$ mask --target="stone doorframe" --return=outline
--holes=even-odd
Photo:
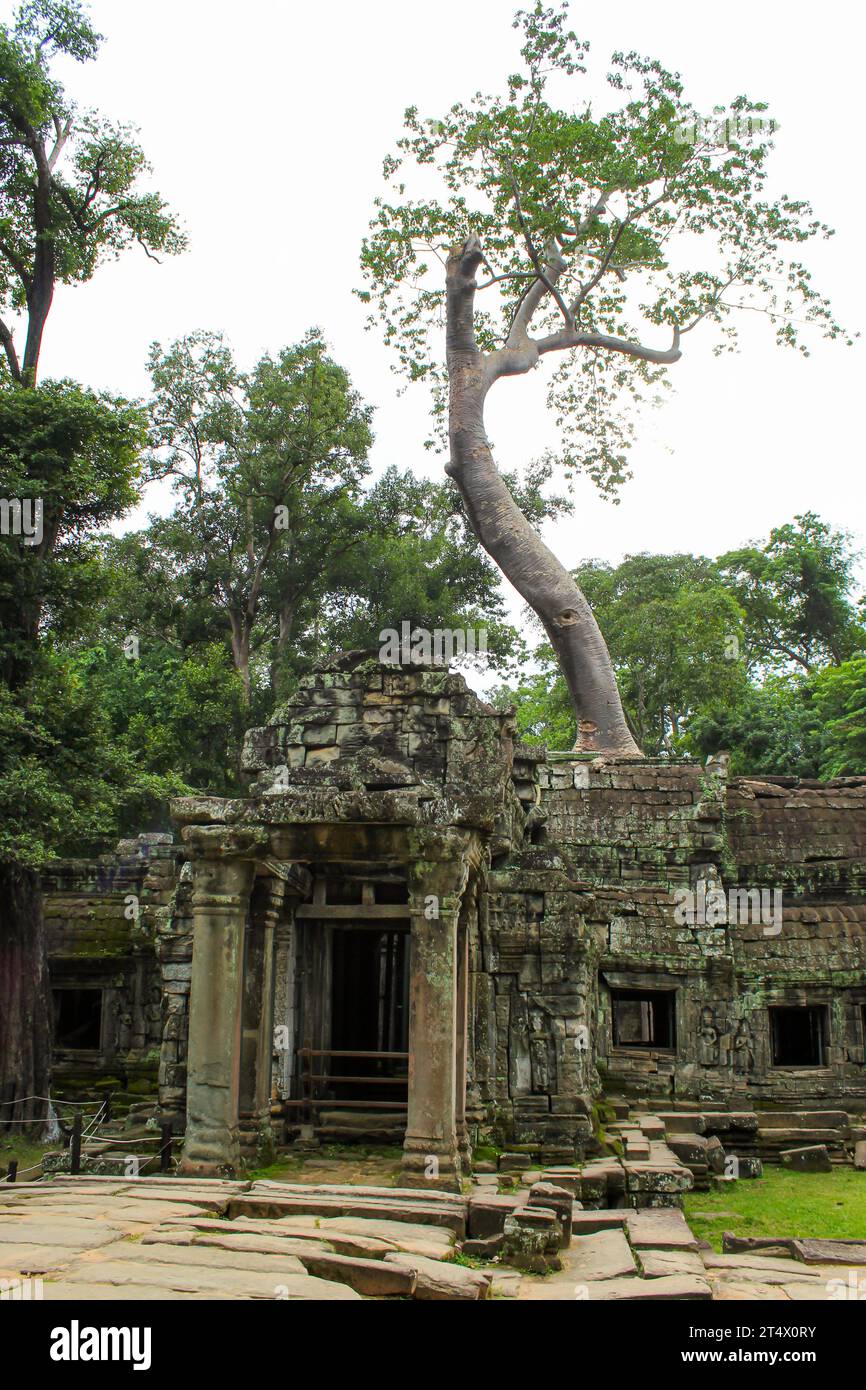
[[[311,877],[303,867],[267,858],[268,836],[259,829],[190,825],[181,831],[192,863],[193,956],[190,994],[186,1134],[180,1172],[198,1176],[232,1176],[243,1171],[245,1158],[262,1159],[270,1148],[270,1107],[274,1006],[274,933],[289,900],[307,896]]]
[[[409,834],[407,871],[411,925],[411,951],[409,1001],[409,1074],[408,1111],[401,1178],[402,1185],[457,1190],[470,1169],[471,1153],[466,1125],[466,1079],[469,959],[469,934],[464,899],[471,897],[470,878],[479,871],[482,858],[482,840],[471,831],[450,827],[412,830]]]
[[[275,935],[292,903],[308,897],[312,878],[305,867],[268,858],[268,833],[261,828],[187,824],[181,833],[192,864],[193,955],[190,997],[186,1133],[181,1173],[202,1176],[226,1176],[243,1172],[245,1160],[262,1161],[270,1145],[270,1106],[273,1052]],[[409,1000],[409,1098],[401,1181],[406,1185],[457,1190],[472,1158],[466,1123],[467,1027],[469,975],[469,912],[483,856],[482,837],[470,830],[451,826],[411,829],[408,833],[407,871],[411,928],[411,954]]]

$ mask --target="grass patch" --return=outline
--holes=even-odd
[[[685,1215],[696,1236],[711,1243],[715,1251],[721,1252],[722,1235],[727,1230],[738,1236],[765,1236],[846,1239],[866,1239],[866,1174],[847,1167],[837,1168],[830,1173],[795,1173],[777,1166],[765,1166],[763,1178],[727,1184],[711,1193],[688,1193],[684,1200]]]
[[[25,1171],[41,1164],[42,1156],[48,1152],[55,1152],[62,1147],[62,1141],[38,1142],[22,1138],[11,1139],[4,1137],[0,1142],[0,1168],[7,1170],[11,1160],[18,1160],[20,1181],[36,1181],[41,1175],[41,1168],[36,1171]]]

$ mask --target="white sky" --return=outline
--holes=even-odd
[[[398,0],[331,0],[315,5],[279,0],[93,0],[91,14],[108,39],[97,63],[70,70],[67,86],[84,102],[137,125],[158,187],[189,229],[190,251],[158,267],[133,250],[82,288],[58,291],[45,345],[41,371],[136,395],[145,393],[147,346],[203,327],[224,331],[245,366],[319,324],[365,398],[376,406],[374,463],[435,472],[442,465],[422,450],[427,399],[421,387],[400,398],[381,339],[364,331],[364,309],[350,292],[360,284],[357,254],[380,183],[381,156],[393,146],[410,102],[431,116],[477,91],[497,90],[518,61],[508,0],[441,0],[429,7]],[[777,348],[764,317],[747,314],[738,357],[712,357],[712,325],[688,335],[683,360],[672,369],[675,390],[662,410],[650,414],[633,455],[634,477],[617,508],[599,498],[589,480],[578,480],[576,516],[549,529],[548,540],[568,565],[592,556],[614,561],[635,550],[719,553],[809,509],[866,539],[862,505],[864,350],[817,341],[811,359]],[[615,7],[572,5],[571,25],[592,43],[591,66],[603,74],[611,51],[636,48],[684,74],[687,96],[704,112],[741,94],[768,102],[777,121],[774,191],[807,198],[838,236],[804,248],[818,288],[831,295],[838,318],[854,331],[864,327],[862,131],[862,8],[832,0],[819,7],[765,0],[743,5],[700,6],[681,0],[620,0]],[[537,381],[500,382],[489,400],[489,431],[502,467],[516,468],[556,439],[540,410]],[[15,6],[0,0],[4,19]]]

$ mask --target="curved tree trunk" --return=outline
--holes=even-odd
[[[28,1127],[41,1130],[47,1118],[50,1077],[50,996],[45,947],[41,892],[37,873],[13,863],[0,863],[0,1050],[0,1131],[19,1137]]]
[[[470,243],[452,252],[447,267],[447,356],[450,390],[449,422],[451,457],[447,470],[463,496],[471,524],[483,547],[538,616],[552,644],[570,692],[577,723],[575,751],[634,757],[642,756],[628,728],[606,644],[585,596],[521,512],[495,465],[484,427],[484,403],[491,384],[501,376],[526,371],[533,362],[523,364],[518,354],[496,360],[496,354],[482,355],[473,335],[475,271],[481,258],[479,250]]]

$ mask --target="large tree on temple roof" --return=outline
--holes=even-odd
[[[539,0],[532,10],[518,12],[522,65],[499,97],[478,95],[429,120],[410,107],[396,152],[383,165],[389,191],[380,198],[362,254],[365,299],[409,379],[428,381],[435,389],[437,415],[448,424],[451,475],[481,543],[542,622],[565,676],[578,723],[577,751],[640,756],[625,719],[607,646],[589,605],[571,574],[537,534],[497,469],[485,430],[485,400],[494,384],[555,360],[548,397],[562,435],[561,461],[568,475],[583,470],[604,492],[613,493],[628,474],[627,453],[637,431],[633,405],[650,396],[684,351],[683,339],[700,325],[716,330],[718,351],[734,346],[739,312],[756,309],[767,316],[779,343],[807,349],[801,335],[805,323],[831,338],[845,336],[794,250],[803,242],[831,234],[805,201],[766,194],[772,127],[762,104],[737,96],[724,123],[704,121],[685,98],[679,75],[636,53],[613,55],[607,79],[614,101],[603,115],[581,97],[589,46],[566,27],[567,6],[548,8]]]

